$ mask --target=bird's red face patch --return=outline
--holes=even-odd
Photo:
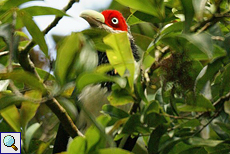
[[[120,12],[115,10],[106,10],[100,13],[104,14],[103,15],[105,19],[105,24],[114,29],[115,30],[128,31],[128,27],[124,18]]]

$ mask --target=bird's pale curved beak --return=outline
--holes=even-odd
[[[100,13],[96,11],[92,10],[85,10],[81,12],[80,17],[84,18],[91,26],[99,26],[105,23],[105,19],[103,15]]]

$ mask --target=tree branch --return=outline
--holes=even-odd
[[[61,121],[62,125],[67,132],[69,133],[72,138],[76,137],[78,135],[84,137],[84,136],[75,125],[72,120],[69,116],[65,109],[61,106],[55,98],[54,98],[52,99],[51,99],[45,102],[46,104],[53,112],[58,118]]]

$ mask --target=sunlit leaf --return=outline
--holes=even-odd
[[[99,147],[104,148],[105,142],[106,141],[102,139],[100,132],[96,127],[91,127],[88,129],[87,130],[85,134],[87,141],[87,151],[90,153],[98,149]]]
[[[1,116],[5,119],[5,122],[6,120],[8,124],[13,128],[15,132],[21,132],[20,118],[20,114],[16,106],[14,105],[12,105],[8,107],[3,110],[0,111]]]
[[[109,101],[111,105],[117,106],[118,105],[124,105],[130,103],[132,103],[134,101],[131,95],[124,89],[119,89],[121,90],[113,90],[111,94],[108,98]]]
[[[105,37],[104,40],[105,43],[113,48],[113,50],[106,50],[107,55],[110,63],[121,76],[126,76],[128,77],[128,81],[131,88],[132,90],[133,86],[134,78],[135,66],[134,59],[130,45],[130,44],[127,33],[123,32],[124,33],[111,34]]]
[[[94,154],[110,154],[108,153],[113,154],[134,154],[132,152],[128,151],[118,148],[109,148],[105,149],[101,149],[91,153]]]
[[[71,142],[70,145],[69,145],[67,150],[68,154],[77,154],[75,153],[80,154],[84,154],[86,153],[87,141],[85,138],[78,136],[79,137],[75,137]]]
[[[117,83],[120,87],[124,88],[126,84],[126,83],[125,79],[119,77],[115,77],[109,76],[103,74],[97,73],[85,73],[81,74],[78,78],[76,82],[77,89],[81,91],[84,87],[90,84],[98,83],[103,82],[113,82]]]
[[[34,103],[36,102],[29,102],[25,101],[27,102],[22,102],[20,113],[20,116],[24,118],[21,118],[21,125],[23,129],[25,129],[29,121],[33,118],[36,113],[37,110],[40,105],[40,103],[38,102]],[[42,98],[42,93],[39,91],[34,90],[30,91],[27,91],[24,96],[27,97],[35,99],[39,99],[38,100]]]

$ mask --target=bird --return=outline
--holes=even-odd
[[[106,31],[110,33],[114,33],[127,32],[128,37],[130,42],[130,46],[135,60],[137,63],[140,59],[140,54],[139,56],[137,45],[136,47],[135,42],[130,30],[130,28],[126,22],[125,18],[123,16],[119,11],[115,10],[105,10],[101,12],[102,13],[92,10],[85,10],[81,12],[80,16],[84,19],[89,23],[91,27],[95,27]],[[107,98],[111,90],[112,82],[104,82],[99,85],[89,86],[88,86],[84,89],[78,97],[77,99],[87,108],[90,113],[96,117],[100,114],[100,110],[102,106],[108,102]],[[60,124],[57,134],[56,141],[55,141],[53,153],[58,153],[66,150],[67,142],[65,139],[68,139],[69,137],[68,133],[64,131],[63,127]],[[102,52],[98,51],[98,66],[102,65],[103,64],[109,63],[108,56],[107,58],[106,52]],[[81,118],[77,119],[83,123],[78,124],[80,128],[81,127],[85,127],[84,128],[88,127],[89,122],[84,122],[84,118],[80,119],[85,115],[80,113],[80,117]],[[115,70],[111,70],[106,74],[113,76],[117,75]],[[88,109],[87,106],[91,106]],[[90,98],[91,100],[88,99]]]

